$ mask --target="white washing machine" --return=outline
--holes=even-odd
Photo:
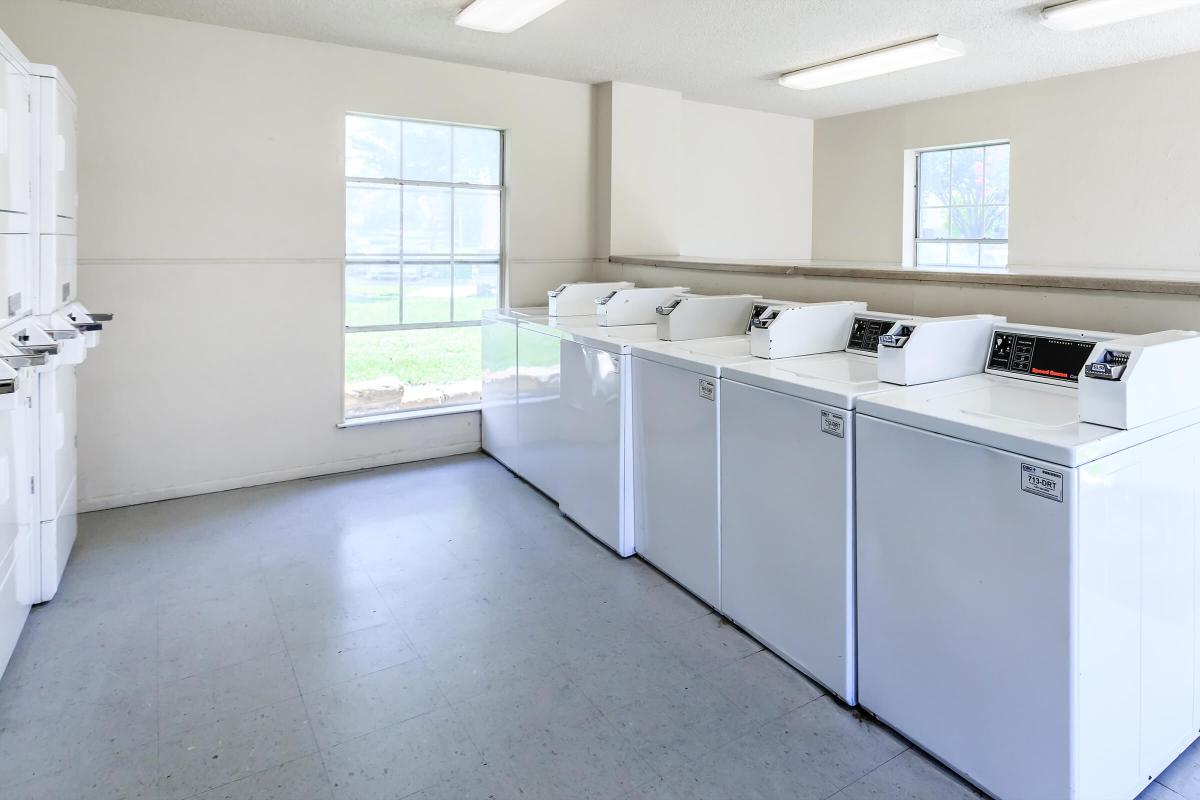
[[[774,308],[806,304],[756,299],[738,323],[745,332],[740,335],[658,342],[633,347],[634,511],[638,553],[708,604],[720,610],[720,377],[724,368],[751,360],[750,322]],[[663,309],[668,319],[659,323],[660,338],[669,324],[669,334],[677,339],[685,333],[702,332],[705,325],[724,326],[729,322],[723,308],[710,315],[706,309],[713,305],[690,297]],[[839,308],[848,329],[853,314],[866,308],[863,303],[813,304],[809,308]]]
[[[657,340],[657,328],[653,324],[607,327],[583,319],[567,321],[563,326],[564,338],[560,341],[562,467],[558,489],[559,509],[582,528],[624,558],[635,553],[633,508],[632,423],[632,346]]]
[[[998,324],[980,358],[983,374],[871,395],[858,400],[856,449],[858,541],[859,703],[999,800],[1132,800],[1196,738],[1200,719],[1200,661],[1197,657],[1200,485],[1200,387],[1195,368],[1200,352],[1194,333],[1115,339],[1111,334]],[[880,349],[880,359],[899,357],[920,331]]]
[[[893,387],[878,380],[876,353],[879,337],[910,316],[867,311],[856,314],[847,334],[841,326],[843,350],[811,356],[747,362],[725,368],[721,380],[720,433],[721,485],[721,606],[724,613],[768,647],[852,706],[857,700],[854,534],[854,469],[855,405],[858,398]],[[958,336],[976,335],[985,341],[995,317],[969,317],[945,320]],[[979,371],[978,358],[960,359],[955,369],[959,376]],[[799,338],[784,334],[770,345],[783,352],[796,348]],[[801,331],[786,319],[772,329]]]

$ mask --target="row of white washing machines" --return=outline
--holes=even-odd
[[[563,514],[622,556],[640,555],[850,705],[860,704],[992,796],[1006,800],[1132,800],[1198,736],[1200,713],[1200,335],[1185,330],[1136,335],[1012,324],[990,315],[931,318],[871,311],[861,302],[795,303],[746,295],[701,297],[683,287],[643,288],[621,282],[562,285],[550,293],[546,309],[503,309],[484,319],[483,449],[559,504]]]
[[[77,102],[70,85],[55,68],[30,63],[0,31],[0,347],[0,675],[4,672],[32,605],[50,600],[56,592],[76,536],[76,368],[99,341],[100,330],[111,315],[92,313],[76,301],[77,206],[76,159]]]

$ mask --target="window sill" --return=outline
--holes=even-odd
[[[681,256],[632,256],[614,255],[609,258],[610,263],[662,268],[702,270],[773,275],[878,280],[915,281],[957,284],[984,284],[1041,288],[1074,289],[1193,295],[1200,295],[1200,285],[1196,272],[1180,270],[1092,270],[1007,267],[1003,268],[920,268],[886,264],[805,260],[760,260],[721,259]]]
[[[478,412],[482,409],[479,403],[469,404],[375,415],[346,420],[336,426],[340,429],[347,429],[386,423],[457,414]]]

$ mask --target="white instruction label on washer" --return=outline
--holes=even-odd
[[[1022,490],[1043,497],[1063,503],[1063,473],[1057,471],[1045,469],[1031,464],[1021,463],[1021,472]]]
[[[820,413],[821,430],[825,433],[835,436],[839,438],[844,438],[844,416],[830,411],[822,410]]]
[[[712,401],[715,401],[715,381],[703,378],[699,380],[699,396],[704,399]]]

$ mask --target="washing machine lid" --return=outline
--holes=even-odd
[[[843,351],[776,360],[761,359],[728,367],[722,374],[723,379],[774,391],[814,402],[849,410],[854,410],[859,397],[876,392],[896,389],[893,385],[880,382],[878,378],[877,359],[871,356]]]
[[[616,354],[629,354],[634,345],[654,342],[658,342],[657,325],[651,324],[607,327],[598,325],[593,318],[567,318],[568,322],[560,327],[564,337],[589,347]]]
[[[632,350],[633,356],[689,370],[698,374],[716,378],[721,377],[723,369],[736,364],[758,361],[750,352],[750,335],[739,335],[701,339],[673,341],[658,341],[633,346]]]
[[[1120,430],[1079,421],[1077,389],[986,374],[978,374],[946,381],[906,387],[897,387],[861,398],[857,406],[858,413],[963,440],[1000,449],[1068,467],[1079,466],[1200,421],[1200,409],[1129,430]]]

